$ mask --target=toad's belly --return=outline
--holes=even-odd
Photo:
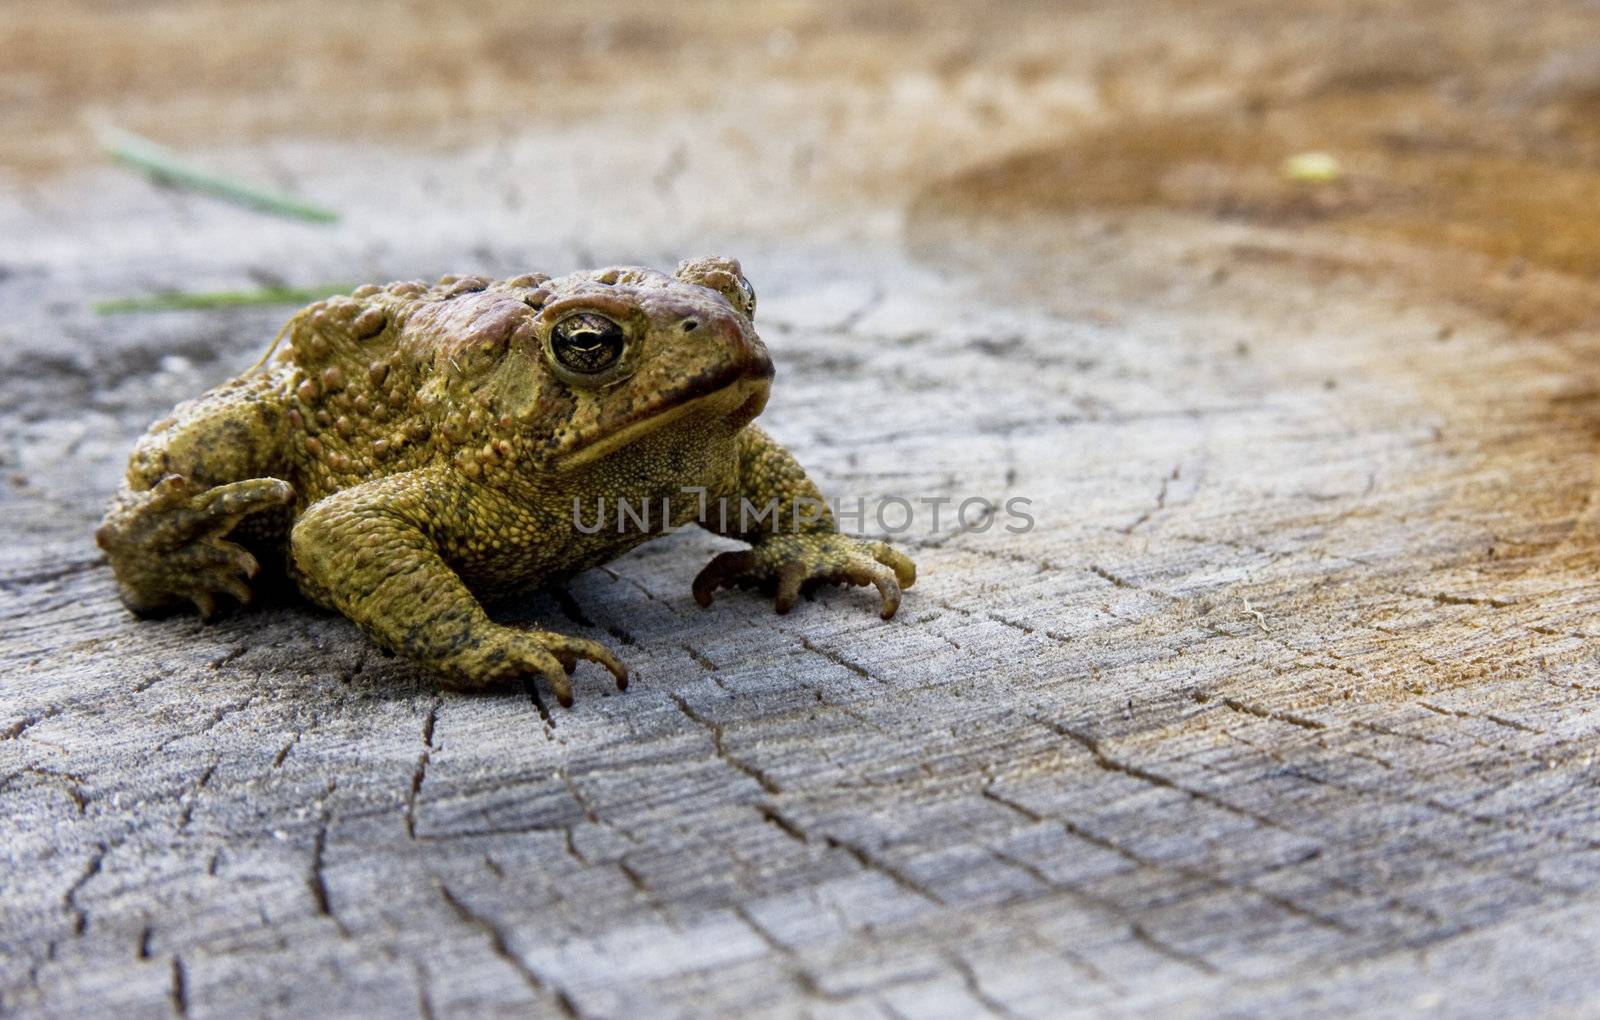
[[[501,597],[560,579],[617,558],[643,542],[694,526],[701,521],[715,522],[715,514],[707,511],[715,498],[678,487],[641,498],[601,496],[568,500],[563,508],[549,507],[514,514],[511,518],[489,524],[446,553],[446,558],[471,590],[482,598]]]
[[[653,437],[639,443],[628,454],[561,477],[559,484],[535,485],[520,494],[496,493],[458,517],[477,517],[453,525],[446,558],[479,597],[501,596],[567,576],[618,557],[643,542],[703,521],[715,524],[718,495],[737,489],[738,459],[733,436],[688,434],[696,441],[686,441],[683,436]]]

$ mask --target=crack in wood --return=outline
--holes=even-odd
[[[1138,865],[1159,870],[1168,870],[1206,883],[1220,889],[1252,895],[1289,913],[1345,935],[1354,935],[1356,930],[1344,921],[1310,910],[1287,898],[1261,889],[1252,883],[1237,881],[1173,862],[1153,860],[1128,849],[1115,841],[1089,832],[1081,826],[1064,819],[1043,816],[1000,794],[990,786],[981,791],[986,798],[1009,807],[1035,822],[1050,821],[1059,824],[1072,834],[1113,852]],[[1210,800],[1209,802],[1273,828],[1288,832],[1294,831],[1275,821],[1235,808],[1220,801]],[[1155,785],[1195,795],[1192,791],[1156,776]]]
[[[680,647],[702,668],[711,673],[719,672],[719,667],[702,652],[692,644],[686,641],[680,643]]]
[[[244,698],[218,707],[212,710],[198,729],[179,733],[169,737],[159,743],[156,748],[157,751],[165,751],[178,741],[209,732],[222,722],[227,716],[244,709],[256,701],[258,695],[252,694]]]
[[[582,1015],[574,1000],[563,988],[553,983],[530,966],[524,958],[512,949],[506,930],[486,915],[472,909],[465,900],[457,895],[442,881],[437,886],[440,896],[460,920],[485,936],[494,955],[506,963],[539,998],[551,998],[562,1014],[574,1020],[581,1020]]]
[[[724,726],[692,708],[683,696],[674,692],[669,695],[683,715],[710,733],[714,752],[717,757],[736,770],[752,779],[768,794],[777,795],[783,792],[781,786],[762,769],[728,752],[724,744]]]
[[[898,886],[937,906],[945,906],[945,901],[936,893],[857,844],[830,834],[823,837],[824,842],[830,847],[844,851],[865,869],[885,875]]]
[[[330,779],[319,806],[319,817],[311,852],[306,881],[317,914],[330,919],[341,938],[349,939],[351,935],[350,931],[332,907],[324,869],[324,860],[328,834],[332,817],[332,798],[338,784],[337,779]]]
[[[13,740],[20,739],[26,731],[42,722],[59,716],[66,708],[62,705],[55,705],[46,709],[25,716],[3,730],[0,730],[0,740]]]
[[[89,911],[78,902],[78,896],[91,880],[101,873],[104,861],[110,850],[110,846],[104,842],[100,842],[92,853],[83,871],[63,895],[63,902],[73,919],[74,934],[81,937],[87,932],[89,925]]]
[[[18,593],[27,587],[76,576],[104,565],[107,561],[103,554],[91,558],[67,561],[57,567],[28,573],[0,576],[0,589]]]
[[[1439,715],[1471,720],[1479,720],[1522,732],[1542,735],[1543,731],[1519,722],[1491,713],[1474,713],[1463,710],[1446,708],[1421,699],[1414,702],[1419,707]]]
[[[435,1020],[436,1012],[430,992],[430,976],[423,961],[414,959],[410,961],[416,990],[417,1009],[420,1020]]]
[[[434,747],[433,739],[437,718],[443,703],[442,697],[435,697],[431,703],[421,727],[421,736],[423,748],[414,767],[403,811],[405,826],[408,838],[416,839],[416,815],[417,803]]]
[[[1224,706],[1234,711],[1259,718],[1281,722],[1307,730],[1316,731],[1327,729],[1327,724],[1310,718],[1287,712],[1254,705],[1230,696],[1224,696],[1219,700]],[[1197,691],[1197,700],[1204,700]]]
[[[1479,596],[1461,596],[1444,593],[1430,593],[1407,589],[1394,589],[1402,594],[1432,601],[1440,605],[1451,606],[1475,606],[1497,608],[1512,608],[1518,605],[1518,601]]]
[[[1116,760],[1104,751],[1099,740],[1058,722],[1036,716],[1029,716],[1037,723],[1057,734],[1069,738],[1088,752],[1096,765],[1104,770],[1121,774],[1148,784],[1183,794],[1193,799],[1270,828],[1283,829],[1282,825],[1272,819],[1236,805],[1200,790],[1193,789],[1145,768]]]
[[[962,980],[964,986],[973,999],[992,1014],[1006,1020],[1016,1020],[1018,1014],[986,992],[982,986],[977,973],[970,963],[958,953],[951,952],[946,957],[952,968]]]
[[[1133,522],[1118,530],[1125,535],[1130,535],[1141,526],[1146,523],[1157,513],[1165,509],[1170,483],[1179,479],[1182,463],[1174,466],[1168,474],[1163,476],[1160,480],[1153,507],[1141,513]]]
[[[803,844],[809,843],[809,837],[802,828],[786,816],[775,806],[769,803],[759,803],[754,806],[762,818],[796,841]]]
[[[801,644],[805,649],[862,677],[887,686],[887,682],[860,664],[841,654],[820,646],[803,635],[799,639]]]
[[[1030,863],[992,847],[986,847],[993,858],[1030,876],[1044,888],[1085,902],[1109,914],[1120,922],[1134,939],[1164,957],[1205,974],[1216,974],[1216,968],[1203,958],[1181,950],[1152,935],[1115,902],[1079,888],[1064,886]]]
[[[169,997],[173,1013],[180,1018],[187,1018],[189,1014],[188,978],[186,968],[181,955],[173,954],[171,965]]]
[[[192,819],[197,798],[210,782],[220,763],[220,758],[214,756],[209,764],[205,767],[190,789],[183,795],[177,828],[180,833],[186,832]]]

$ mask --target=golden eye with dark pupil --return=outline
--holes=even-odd
[[[597,313],[586,312],[572,315],[559,322],[551,332],[551,349],[557,360],[565,367],[579,373],[590,374],[601,372],[615,363],[621,356],[625,343],[625,333],[619,324]]]

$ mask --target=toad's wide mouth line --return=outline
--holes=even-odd
[[[756,375],[734,372],[728,380],[662,411],[659,404],[644,409],[629,418],[618,428],[607,434],[585,442],[556,458],[554,465],[561,470],[569,470],[590,464],[645,434],[667,426],[692,415],[723,419],[731,430],[737,430],[752,421],[764,408],[770,394],[771,373]]]

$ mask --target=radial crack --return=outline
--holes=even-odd
[[[671,697],[681,713],[711,734],[714,752],[719,758],[738,771],[756,781],[765,792],[776,795],[782,792],[781,786],[761,769],[729,753],[724,746],[724,729],[722,725],[694,710],[681,695],[673,693]]]
[[[567,992],[541,975],[510,947],[509,939],[504,929],[488,917],[474,910],[445,884],[440,883],[438,887],[441,897],[461,921],[485,935],[494,954],[510,966],[531,990],[539,994],[552,996],[563,1014],[576,1020],[582,1015]]]

